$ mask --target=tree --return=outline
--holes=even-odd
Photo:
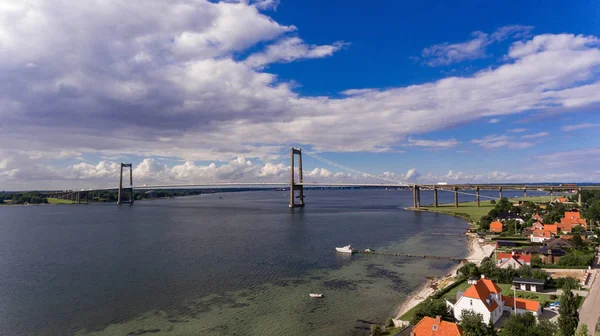
[[[596,221],[600,220],[600,199],[596,198],[594,198],[592,202],[591,201],[589,205],[586,204],[586,208],[583,212],[583,216],[588,219],[591,220]]]
[[[567,288],[561,296],[558,321],[558,326],[561,332],[561,336],[573,336],[579,322],[579,316],[577,310],[577,297]]]
[[[493,327],[483,322],[483,318],[482,314],[476,313],[473,311],[467,310],[463,310],[461,316],[461,320],[460,325],[463,330],[464,336],[495,336],[496,333]]]
[[[469,262],[464,265],[458,269],[458,272],[462,274],[463,276],[467,278],[475,276],[475,277],[479,277],[480,276],[480,272],[478,268],[474,263],[470,262]]]
[[[539,255],[534,255],[531,259],[531,265],[534,267],[542,267],[543,263],[542,260]]]
[[[536,320],[532,313],[527,313],[522,315],[520,314],[512,315],[506,321],[500,334],[502,336],[528,336],[535,335],[536,324]]]
[[[573,246],[577,249],[581,249],[585,247],[585,244],[582,239],[580,234],[574,230],[574,234],[575,233],[572,239]]]
[[[495,205],[496,204],[496,200],[493,200],[493,198],[490,202],[491,205]]]
[[[586,324],[582,324],[577,330],[575,334],[575,336],[588,336],[589,332],[588,328]]]
[[[434,318],[439,315],[443,320],[450,321],[454,321],[454,317],[453,313],[443,300],[437,300],[430,297],[420,305],[415,314],[413,321],[411,321],[413,325],[416,325],[423,317],[428,316]]]
[[[549,321],[551,320],[541,319],[538,324],[537,327],[537,335],[540,336],[551,336],[556,334],[558,330],[557,324],[554,322]]]

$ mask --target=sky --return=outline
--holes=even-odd
[[[135,0],[3,0],[0,4],[0,190],[71,189],[116,186],[120,162],[134,163],[134,184],[222,182],[277,182],[289,179],[289,149],[293,146],[335,162],[336,167],[304,155],[305,180],[311,182],[397,181],[401,183],[600,182],[600,40],[600,1],[525,1],[404,1],[298,0]]]

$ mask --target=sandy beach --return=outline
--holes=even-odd
[[[400,305],[394,315],[396,319],[397,319],[411,309],[423,301],[437,290],[446,286],[453,282],[456,272],[464,263],[460,263],[453,267],[447,275],[443,277],[430,279],[422,286],[414,292],[412,296]],[[478,238],[473,234],[468,234],[469,238],[469,254],[466,259],[471,262],[478,264],[486,257],[491,255],[495,247],[495,244],[490,244],[480,243]]]

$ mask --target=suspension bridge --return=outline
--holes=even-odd
[[[290,181],[272,182],[221,182],[190,184],[179,184],[133,185],[133,163],[120,163],[119,185],[114,187],[78,190],[67,190],[54,192],[54,197],[71,200],[76,203],[90,203],[90,192],[117,190],[117,204],[134,204],[134,190],[177,189],[205,188],[244,187],[284,187],[289,189],[289,208],[300,208],[305,206],[305,200],[304,191],[305,187],[375,187],[406,188],[412,190],[414,208],[421,208],[421,190],[428,190],[433,191],[433,207],[439,207],[438,192],[449,192],[454,194],[454,206],[459,207],[459,194],[474,196],[478,207],[482,198],[491,199],[498,199],[502,198],[504,190],[523,190],[523,196],[527,197],[527,190],[539,190],[549,192],[551,200],[554,192],[563,191],[577,190],[579,204],[581,205],[581,190],[600,190],[600,186],[549,185],[529,184],[417,184],[382,176],[375,175],[360,171],[340,164],[322,157],[314,153],[296,148],[290,148]],[[352,182],[348,183],[330,182],[308,182],[304,180],[302,157],[303,153],[317,160],[337,168],[362,177],[385,181],[381,183],[368,183]],[[481,190],[498,190],[498,197],[482,195]],[[129,184],[123,184],[124,169],[129,169]]]

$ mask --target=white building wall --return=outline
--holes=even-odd
[[[493,318],[493,323],[497,322],[501,315],[502,309],[497,309],[494,316],[492,314],[484,304],[481,300],[470,298],[462,296],[457,302],[454,306],[454,316],[458,322],[461,320],[462,310],[471,310],[475,312],[483,315],[483,321],[487,323],[490,321],[490,317],[494,317]]]

